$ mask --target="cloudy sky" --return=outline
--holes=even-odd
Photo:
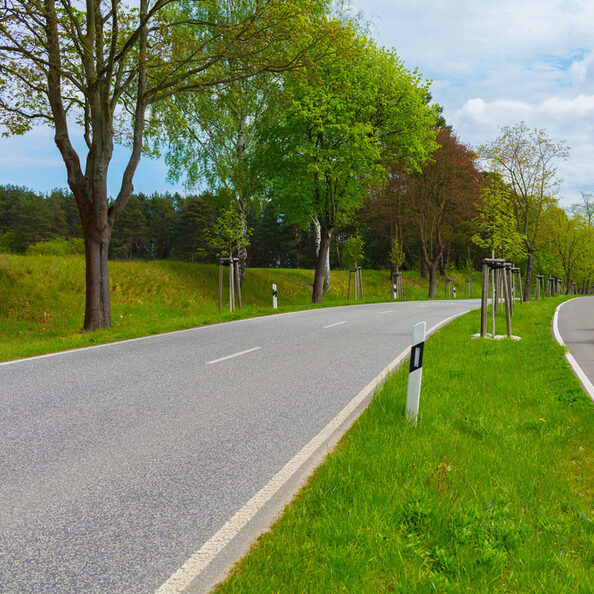
[[[463,142],[473,146],[496,139],[500,127],[524,120],[528,126],[544,129],[554,141],[565,139],[571,148],[569,160],[559,164],[559,172],[564,181],[560,193],[561,203],[566,206],[579,199],[580,191],[594,192],[594,125],[594,2],[590,0],[353,0],[353,7],[363,12],[371,24],[371,32],[382,45],[394,47],[410,69],[417,67],[425,77],[432,80],[432,98],[444,107],[444,114]],[[9,183],[26,186],[41,191],[66,185],[64,169],[49,130],[37,130],[25,137],[0,140],[0,184]],[[135,181],[135,190],[149,192],[175,189],[166,182],[166,169],[162,163],[146,160],[141,163]],[[119,150],[115,158],[109,192],[116,193],[117,179],[123,169],[125,154]]]

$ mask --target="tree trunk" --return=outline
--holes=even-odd
[[[530,302],[530,294],[531,282],[533,270],[533,264],[534,252],[529,250],[528,257],[527,266],[523,300],[525,302]]]
[[[237,201],[239,213],[240,213],[242,230],[242,237],[245,241],[249,239],[249,231],[247,221],[247,197],[240,195]],[[241,246],[238,250],[237,254],[239,261],[239,278],[240,286],[242,286],[247,266],[248,254],[247,246]]]
[[[312,303],[321,303],[322,299],[326,268],[326,261],[328,260],[329,254],[330,243],[333,230],[321,228],[320,241],[320,246],[316,262],[313,293],[312,294]]]
[[[237,255],[238,253],[239,264],[238,262],[239,268],[239,277],[240,285],[243,285],[243,282],[246,270],[248,254],[246,246],[241,246],[238,250]]]
[[[84,325],[84,331],[93,331],[98,329],[111,327],[110,294],[108,268],[108,252],[111,233],[111,225],[107,224],[102,234],[92,229],[93,222],[85,228],[84,238],[85,244],[86,272],[86,299]]]
[[[330,283],[330,244],[328,247],[324,263],[324,276],[323,289],[323,293],[327,293],[329,291]]]
[[[430,263],[426,263],[429,273],[429,295],[428,293],[429,298],[434,298],[436,295],[437,278],[438,262],[432,262],[434,263],[428,262]]]
[[[342,270],[343,269],[342,260],[340,252],[339,243],[338,241],[335,241],[336,246],[337,260],[337,265],[340,270]]]
[[[420,270],[421,278],[425,280],[428,280],[427,270],[427,266],[424,260],[422,259],[421,258],[420,265]]]
[[[320,253],[321,252],[322,238],[323,233],[321,223],[317,217],[313,217],[312,220],[315,232],[315,245],[317,262],[318,262]],[[328,247],[326,259],[323,263],[323,285],[322,290],[324,294],[329,291],[330,278],[329,245]],[[317,270],[317,263],[316,267]]]

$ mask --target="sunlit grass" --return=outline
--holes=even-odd
[[[81,332],[84,314],[84,258],[80,256],[17,256],[0,254],[0,360],[4,360],[169,331],[245,317],[273,313],[271,283],[277,283],[279,312],[311,307],[311,292],[314,273],[310,270],[248,269],[243,288],[243,310],[229,313],[228,293],[224,299],[223,312],[218,312],[218,266],[168,261],[146,262],[110,262],[111,305],[113,328],[89,334]],[[365,302],[389,301],[392,297],[388,271],[366,271],[363,276]],[[324,297],[323,307],[347,304],[348,271],[331,271],[331,290]],[[424,299],[427,294],[427,282],[411,271],[405,278],[405,299]],[[444,297],[443,281],[437,296]],[[458,294],[462,294],[460,282]]]
[[[440,331],[426,343],[419,424],[416,428],[404,420],[407,365],[392,377],[280,519],[219,589],[223,592],[379,592],[592,592],[594,571],[593,448],[594,406],[582,391],[549,331],[556,300],[517,307],[512,330],[523,338],[520,342],[470,339],[479,327],[479,312],[471,312]]]

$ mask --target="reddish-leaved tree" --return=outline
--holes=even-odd
[[[437,272],[439,265],[461,222],[471,220],[475,215],[475,206],[479,193],[479,175],[474,156],[470,149],[460,142],[454,133],[446,129],[441,129],[437,136],[438,149],[433,153],[432,159],[425,164],[421,171],[409,174],[406,181],[405,197],[406,205],[412,215],[412,221],[419,238],[422,258],[429,273],[429,297],[434,297],[436,292]]]

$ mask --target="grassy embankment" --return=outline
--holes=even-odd
[[[417,428],[405,421],[403,411],[406,397],[407,365],[394,374],[281,518],[242,561],[219,590],[223,592],[548,592],[594,592],[593,445],[594,407],[571,372],[549,330],[557,299],[516,307],[512,331],[523,338],[520,342],[473,340],[469,336],[479,329],[479,312],[473,312],[453,322],[430,339],[425,348],[420,422]],[[499,320],[498,332],[504,332],[503,318]]]
[[[88,334],[81,332],[84,310],[84,258],[77,256],[15,256],[0,254],[0,360],[4,360],[152,334],[245,317],[273,313],[271,289],[272,281],[278,285],[279,312],[311,307],[312,270],[249,269],[242,289],[244,309],[232,314],[228,311],[228,294],[222,314],[218,312],[218,267],[169,261],[147,262],[110,262],[111,297],[113,329]],[[391,300],[391,288],[387,271],[363,271],[365,303]],[[324,306],[347,304],[348,271],[332,271],[330,292],[324,298]],[[427,295],[427,283],[416,273],[405,273],[404,290],[406,299],[424,299]],[[464,281],[461,275],[454,275],[458,295],[464,295]],[[444,297],[444,282],[440,279],[438,297]]]

